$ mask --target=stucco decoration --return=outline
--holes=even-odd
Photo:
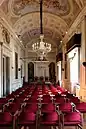
[[[17,24],[14,24],[13,28],[14,28],[17,35],[21,35],[20,37],[23,39],[24,43],[25,43],[32,39],[33,38],[38,37],[40,34],[40,30],[39,13],[33,13],[35,14],[31,13],[33,14],[29,14],[22,17],[21,18],[20,20],[15,23]],[[66,23],[61,18],[51,14],[47,13],[45,14],[43,14],[43,30],[45,31],[43,31],[46,36],[50,35],[49,36],[52,40],[53,38],[53,34],[55,38],[55,35],[57,39],[58,36],[60,38],[62,38],[65,34],[65,33],[68,29],[68,27]],[[53,32],[57,32],[57,37],[55,33]]]
[[[43,11],[46,13],[47,12],[52,14],[55,15],[59,16],[66,21],[66,23],[70,26],[75,18],[76,18],[76,14],[77,16],[80,10],[79,5],[78,7],[78,3],[76,3],[76,0],[49,0],[51,1],[47,0],[43,0]],[[18,21],[16,20],[19,20],[21,16],[24,17],[22,16],[29,14],[27,13],[32,13],[39,12],[40,8],[39,7],[39,0],[3,0],[3,2],[1,6],[1,8],[9,18],[11,20],[12,24],[14,24]],[[6,9],[7,11],[4,10]],[[7,1],[9,2],[6,2]]]
[[[51,1],[47,0],[43,0],[43,10],[45,14],[48,13],[53,14],[51,15],[56,15],[58,18],[58,16],[66,22],[69,27],[70,27],[70,26],[78,14],[79,14],[80,10],[79,6],[78,5],[79,2],[75,2],[78,0],[49,0]],[[39,7],[39,0],[3,0],[3,2],[0,7],[6,15],[8,19],[9,19],[12,24],[10,25],[13,25],[17,23],[17,21],[26,15],[28,16],[28,14],[32,13],[34,14],[35,12],[39,12],[40,8]],[[35,23],[37,23],[36,20]]]
[[[3,34],[3,41],[4,43],[8,43],[9,45],[10,41],[10,34],[7,29],[3,27],[2,36]]]
[[[2,2],[1,7],[2,9],[5,14],[7,14],[9,11],[8,6],[9,0],[4,0],[1,2],[1,0],[0,0],[1,4]]]
[[[27,13],[38,11],[39,11],[39,0],[13,0],[12,4],[13,10],[13,12],[17,15],[21,15],[19,14],[24,15]],[[43,0],[44,11],[46,11],[58,14],[59,15],[67,15],[70,11],[70,6],[68,0],[63,1],[65,0],[49,0],[51,1],[47,0]]]
[[[84,4],[85,6],[86,4],[86,0],[82,0]]]
[[[40,8],[39,5],[39,0],[3,0],[1,5],[0,8],[3,11],[7,18],[6,20],[9,21],[10,24],[12,28],[16,33],[26,46],[27,42],[28,44],[28,41],[32,40],[32,38],[34,38],[38,37],[39,33],[40,24],[39,17],[40,16],[39,13]],[[55,38],[53,39],[57,39],[57,36],[60,40],[61,39],[63,38],[75,19],[79,13],[81,9],[82,8],[78,5],[81,4],[79,3],[84,4],[81,2],[85,0],[82,0],[47,0],[43,0],[43,28],[45,32],[44,31],[46,38],[47,36],[51,38],[52,41],[53,37]],[[56,36],[51,36],[49,35],[53,35],[48,32],[46,32],[46,29],[50,30],[52,32],[56,32],[52,34]]]
[[[31,30],[29,32],[25,32],[21,37],[21,39],[24,43],[24,45],[27,45],[29,43],[30,44],[31,43],[32,44],[33,39],[35,39],[39,40],[40,33],[40,29],[35,29]],[[61,38],[60,37],[59,33],[54,31],[54,32],[48,28],[45,29],[44,27],[44,38],[45,42],[49,41],[50,42],[51,39],[51,43],[53,40],[53,42],[52,46],[55,47],[56,47],[56,46],[58,42],[58,40],[59,42]],[[57,36],[58,36],[58,37],[57,38]],[[49,40],[49,39],[50,39],[50,40]]]
[[[81,10],[84,6],[84,1],[86,0],[75,0]]]

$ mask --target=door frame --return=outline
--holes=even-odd
[[[2,72],[3,74],[2,74],[2,79],[3,81],[2,82],[4,82],[4,84],[2,84],[2,96],[6,96],[7,95],[7,88],[8,88],[8,91],[10,93],[10,86],[11,86],[10,80],[11,81],[11,76],[10,75],[11,73],[10,73],[10,57],[8,56],[3,55],[3,58],[4,60],[3,60],[4,62],[2,62],[3,65],[2,66],[3,66],[3,72]],[[8,75],[9,77],[8,78],[9,78],[9,80],[7,80],[7,75],[6,75],[7,73],[6,72],[7,72],[7,69],[8,69],[9,72],[8,72],[9,75]],[[9,81],[9,86],[7,85],[7,81]],[[3,80],[3,74],[4,74],[4,80]],[[7,61],[8,61],[8,62]],[[4,63],[4,64],[3,63]],[[8,63],[8,64],[7,64]],[[7,65],[8,65],[8,66]],[[6,68],[7,67],[7,68]],[[4,72],[4,73],[3,72]]]

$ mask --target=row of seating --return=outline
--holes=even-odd
[[[77,109],[77,105],[82,104],[80,105],[84,104],[85,105],[84,107],[86,108],[86,104],[84,103],[80,103],[80,100],[72,94],[68,92],[68,91],[57,86],[57,88],[56,88],[53,86],[48,87],[44,85],[45,86],[35,85],[25,85],[24,87],[20,88],[14,92],[13,92],[5,98],[0,99],[0,107],[1,111],[0,116],[0,128],[3,129],[1,128],[5,126],[7,127],[20,128],[23,126],[26,128],[28,126],[34,125],[37,129],[38,127],[39,129],[40,125],[53,126],[57,126],[60,128],[64,128],[65,125],[69,125],[69,123],[73,126],[77,126],[80,128],[82,128],[82,119],[81,114]],[[74,102],[74,103],[72,102],[73,100]]]

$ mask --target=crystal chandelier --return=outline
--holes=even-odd
[[[49,53],[51,50],[51,44],[47,43],[46,43],[43,41],[44,37],[43,31],[42,18],[42,0],[40,0],[40,42],[39,42],[32,44],[32,48],[34,52],[36,52],[38,56],[40,59],[41,60],[43,60],[44,56],[45,58],[48,52]]]

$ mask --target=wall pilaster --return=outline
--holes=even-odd
[[[2,95],[2,91],[3,93],[2,88],[3,83],[2,80],[2,68],[3,70],[2,61],[2,55],[3,57],[2,52],[3,49],[2,48],[3,43],[1,41],[0,43],[0,74],[1,72],[0,76],[1,74],[0,79],[0,98]]]
[[[28,60],[26,58],[25,63],[24,67],[25,65],[25,82],[28,82]],[[25,53],[25,57],[28,57],[28,51],[26,47]]]
[[[80,59],[80,95],[81,99],[86,101],[86,67],[83,66],[83,62],[85,62],[86,60],[86,16],[85,16],[81,23],[81,34],[82,32],[81,41],[81,49],[80,53],[81,51],[80,56],[81,54]]]

